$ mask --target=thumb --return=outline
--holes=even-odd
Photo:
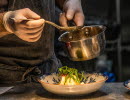
[[[11,18],[17,23],[19,23],[28,18],[24,17],[26,16],[18,15],[20,16],[15,16],[15,18]]]
[[[25,8],[25,12],[24,10],[23,14],[27,19],[40,19],[40,16],[28,8]]]
[[[68,9],[67,14],[66,12],[66,17],[68,20],[72,20],[74,17],[74,13],[76,12],[72,9]]]

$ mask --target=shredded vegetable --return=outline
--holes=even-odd
[[[84,77],[84,73],[82,72],[83,73],[79,73],[77,69],[73,68],[70,68],[66,66],[64,66],[58,69],[60,77],[61,76],[65,76],[65,80],[64,85],[69,79],[69,82],[73,79],[76,84],[80,84]]]

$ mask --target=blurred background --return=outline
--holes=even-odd
[[[55,42],[55,51],[57,56],[61,61],[63,65],[64,66],[73,67],[78,69],[79,70],[83,70],[91,72],[100,72],[108,76],[109,77],[108,82],[112,82],[123,81],[130,79],[130,58],[129,60],[130,54],[130,38],[129,40],[130,34],[130,8],[129,3],[130,5],[130,0],[81,0],[84,13],[86,18],[85,21],[85,25],[104,25],[108,28],[107,29],[105,33],[106,39],[107,40],[105,52],[100,56],[96,58],[91,60],[78,62],[72,61],[69,60],[64,52],[62,48],[62,44],[58,41],[59,33],[58,29],[57,31],[56,29]],[[59,8],[56,8],[56,23],[58,23],[59,12],[61,12]]]

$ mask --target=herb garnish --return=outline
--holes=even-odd
[[[70,68],[66,66],[64,66],[58,69],[60,77],[61,76],[66,76],[65,78],[65,82],[68,81],[66,80],[71,78],[78,84],[82,83],[81,82],[84,78],[84,73],[82,72],[83,73],[79,73],[77,69],[73,68]]]

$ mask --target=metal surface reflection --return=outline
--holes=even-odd
[[[66,32],[59,37],[59,41],[62,41],[65,45],[64,47],[66,52],[67,52],[68,57],[72,60],[75,61],[82,61],[92,59],[98,56],[104,51],[105,47],[106,40],[105,39],[105,34],[104,34],[106,27],[101,25],[97,25],[93,26],[86,26],[82,28],[83,29],[77,32],[69,33],[71,32]],[[73,35],[71,37],[73,38],[68,38],[71,36],[69,35]]]

